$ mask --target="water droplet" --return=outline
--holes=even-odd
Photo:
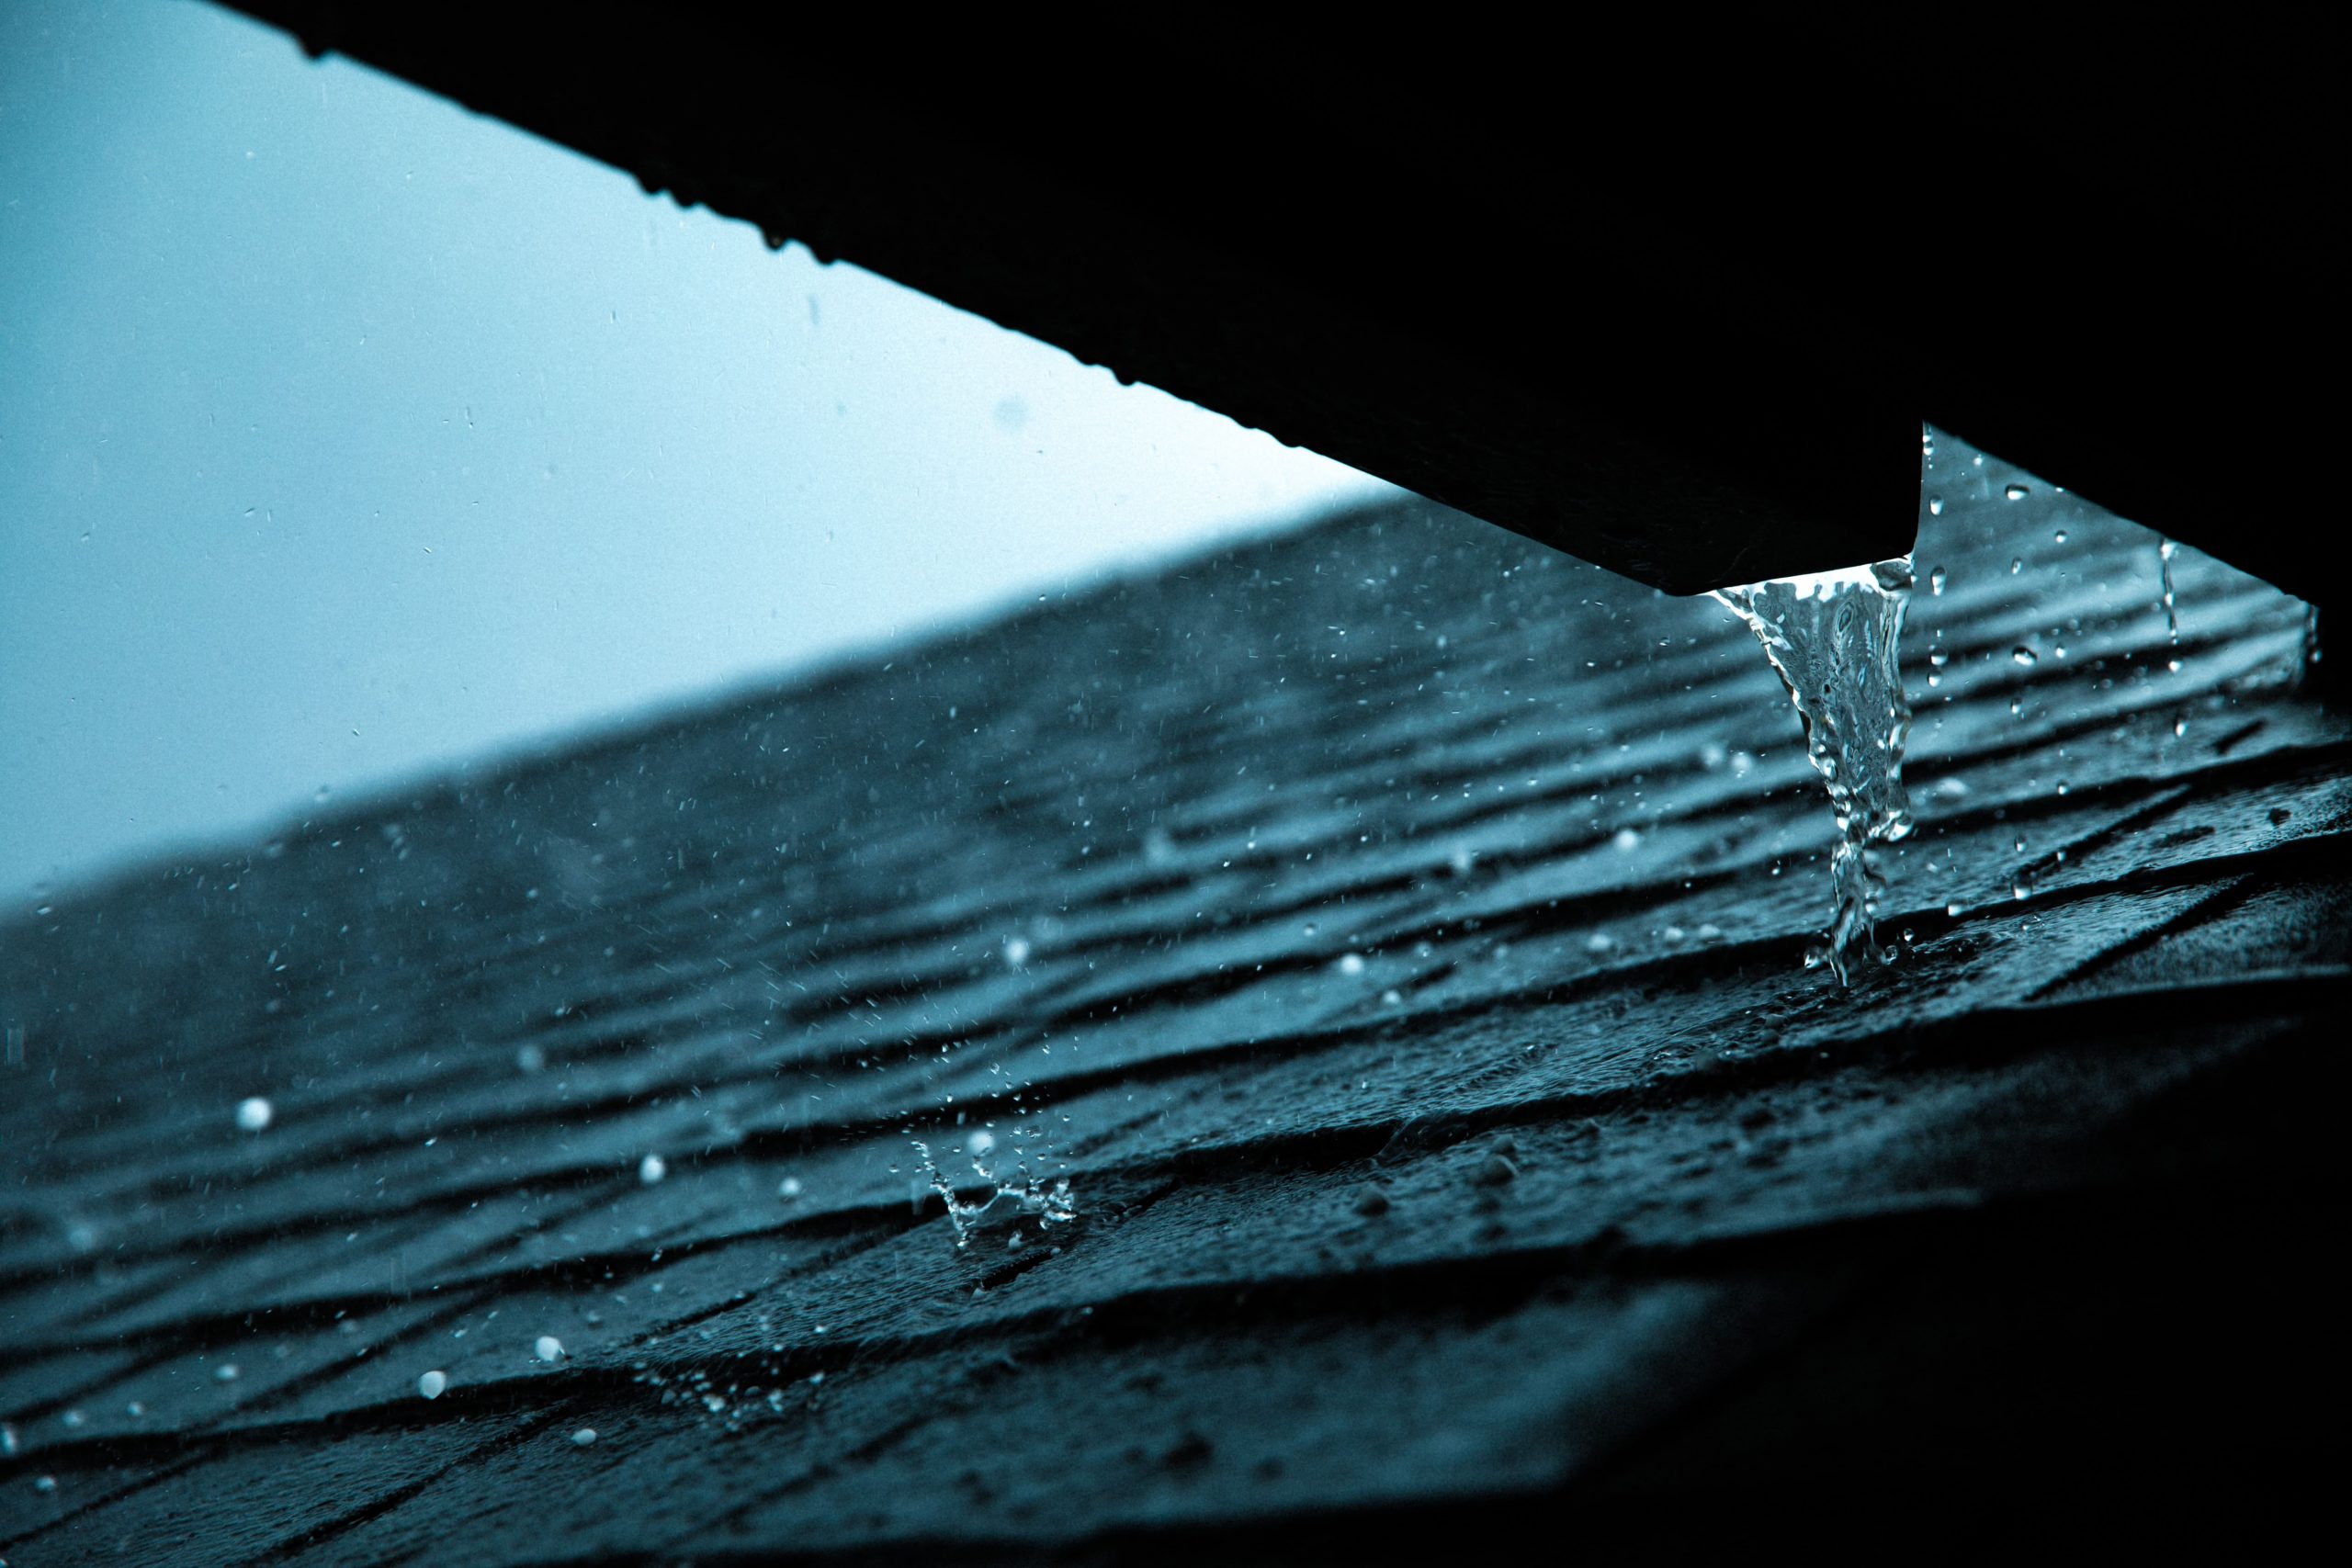
[[[2037,656],[2032,649],[2020,644],[2013,649],[2011,656],[2014,662],[2021,666],[2033,666],[2037,661]]]
[[[786,1177],[778,1184],[778,1196],[787,1200],[798,1198],[804,1190],[802,1180],[794,1177]]]
[[[234,1362],[223,1362],[213,1369],[213,1376],[217,1382],[227,1382],[237,1381],[241,1374],[239,1367]]]
[[[2013,881],[2012,886],[2013,899],[2023,902],[2030,897],[2033,890],[2030,881],[2025,874],[2021,873]]]
[[[1340,975],[1348,976],[1361,976],[1365,970],[1365,961],[1360,954],[1351,953],[1341,956],[1334,966]]]
[[[598,1434],[594,1428],[583,1427],[574,1431],[571,1436],[571,1441],[576,1446],[585,1448],[595,1443]]]
[[[2025,499],[2030,493],[2030,488],[2023,484],[2013,482],[2005,487],[2004,492],[2006,499],[2014,502]]]
[[[1586,940],[1585,946],[1588,952],[1597,954],[1610,953],[1616,945],[1615,939],[1607,932],[1594,931]]]
[[[985,1156],[996,1148],[996,1139],[992,1133],[985,1129],[978,1129],[971,1133],[965,1142],[968,1154],[975,1157]]]
[[[724,1411],[727,1406],[727,1401],[721,1396],[716,1393],[705,1393],[702,1402],[708,1411],[715,1414]]]
[[[640,1161],[638,1174],[641,1184],[651,1185],[661,1181],[666,1177],[666,1163],[658,1154],[647,1154]]]
[[[1938,495],[1929,497],[1928,503],[1928,510],[1931,516],[1940,516],[1944,508],[1944,502],[1942,497]]]
[[[2010,575],[2017,575],[2021,572],[2023,562],[2021,557],[2013,557],[2008,570]]]
[[[321,784],[314,792],[314,803],[324,804],[332,798],[332,789],[328,784]]]
[[[566,1352],[560,1339],[551,1335],[542,1335],[535,1340],[534,1350],[538,1359],[543,1362],[553,1363],[562,1359]]]
[[[53,1493],[57,1488],[58,1483],[53,1475],[44,1474],[35,1478],[34,1488],[38,1493],[46,1494]]]
[[[17,1453],[20,1446],[17,1430],[12,1424],[0,1423],[0,1457],[12,1457]]]
[[[545,1068],[547,1057],[544,1049],[536,1043],[527,1043],[517,1048],[515,1058],[517,1068],[524,1073],[536,1073]]]
[[[1033,951],[1031,942],[1025,938],[1017,935],[1006,939],[1002,946],[1002,957],[1009,967],[1018,968],[1023,966],[1027,962]]]
[[[1611,843],[1618,852],[1629,853],[1639,849],[1642,836],[1633,828],[1621,828],[1612,837]]]
[[[256,1096],[245,1099],[238,1106],[235,1114],[236,1124],[241,1130],[250,1133],[257,1133],[268,1127],[274,1119],[274,1108],[267,1099]]]
[[[1941,596],[1949,580],[1948,569],[1939,565],[1929,572],[1929,583],[1932,596]]]
[[[2185,736],[2186,719],[2183,717],[2175,719],[2172,728],[2172,732],[2176,738]]]
[[[1929,654],[1929,663],[1935,668],[1940,670],[1948,665],[1950,656],[1945,650],[1936,649]]]
[[[2068,542],[2068,532],[2062,528],[2054,531],[2053,537],[2054,543],[2063,546]]]
[[[1957,900],[1947,902],[1945,908],[1945,912],[1948,918],[1959,918],[1963,911],[1963,906]]]
[[[2062,779],[2056,784],[2056,794],[2063,796],[2069,795],[2070,787],[2068,781]]]
[[[416,1386],[418,1393],[426,1400],[436,1400],[447,1390],[449,1381],[446,1372],[439,1370],[431,1370],[419,1376]]]

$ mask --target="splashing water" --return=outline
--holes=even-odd
[[[1068,1178],[1057,1179],[1049,1186],[1023,1168],[1017,1181],[1000,1181],[979,1157],[979,1150],[967,1150],[967,1156],[978,1178],[992,1189],[988,1198],[976,1202],[966,1202],[936,1164],[927,1143],[911,1140],[933,1190],[941,1196],[959,1250],[968,1247],[984,1216],[1003,1201],[1015,1214],[1034,1217],[1042,1228],[1075,1220],[1078,1215]]]
[[[1897,663],[1897,649],[1913,583],[1911,560],[1906,557],[1864,568],[1720,590],[1714,594],[1752,630],[1793,701],[1806,738],[1808,757],[1826,784],[1841,835],[1830,865],[1836,909],[1826,949],[1807,962],[1827,961],[1842,984],[1849,984],[1857,952],[1890,964],[1896,954],[1875,941],[1874,923],[1886,880],[1873,862],[1873,850],[1908,836],[1913,825],[1901,769],[1912,720]]]

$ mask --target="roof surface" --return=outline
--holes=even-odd
[[[2346,972],[2348,725],[2301,683],[2301,606],[2185,551],[2175,673],[2152,538],[1985,463],[1924,530],[1907,649],[1917,832],[1891,862],[1900,962],[1845,990],[1802,958],[1827,915],[1831,820],[1785,697],[1749,638],[1712,602],[1667,600],[1464,516],[1416,502],[1351,514],[621,735],[312,818],[266,843],[155,866],[0,928],[0,1020],[19,1031],[0,1077],[0,1551],[7,1562],[467,1562],[847,1554],[976,1558],[1395,1551],[1436,1531],[1544,1528],[1663,1551],[1818,1489],[1937,1504],[1944,1540],[1998,1526],[2001,1497],[2107,1476],[2119,1450],[2154,1489],[2275,1464],[2245,1415],[2306,1355],[2297,1231],[2315,1187]],[[958,1238],[917,1141],[968,1205],[1025,1176]]]

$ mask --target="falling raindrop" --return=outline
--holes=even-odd
[[[2165,617],[2169,647],[2172,651],[2167,662],[2167,670],[2177,674],[2181,666],[2178,651],[2179,638],[2176,595],[2172,565],[2177,547],[2167,538],[2159,540],[2160,597]]]
[[[666,1177],[666,1163],[658,1154],[648,1154],[643,1156],[639,1164],[638,1172],[640,1182],[650,1186],[661,1181]]]
[[[1641,835],[1633,828],[1622,828],[1612,836],[1611,843],[1618,852],[1629,853],[1637,850],[1641,843]]]
[[[274,1119],[274,1108],[267,1099],[256,1096],[245,1099],[238,1106],[235,1114],[236,1124],[241,1130],[250,1133],[257,1133],[268,1127]]]

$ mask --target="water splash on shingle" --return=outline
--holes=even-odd
[[[1024,1164],[1011,1180],[1001,1180],[968,1145],[967,1156],[978,1181],[990,1189],[989,1196],[977,1201],[967,1201],[940,1168],[927,1143],[916,1138],[912,1141],[932,1190],[941,1197],[959,1249],[966,1248],[989,1215],[1034,1218],[1042,1228],[1074,1221],[1078,1213],[1067,1177],[1047,1180],[1030,1172]]]

